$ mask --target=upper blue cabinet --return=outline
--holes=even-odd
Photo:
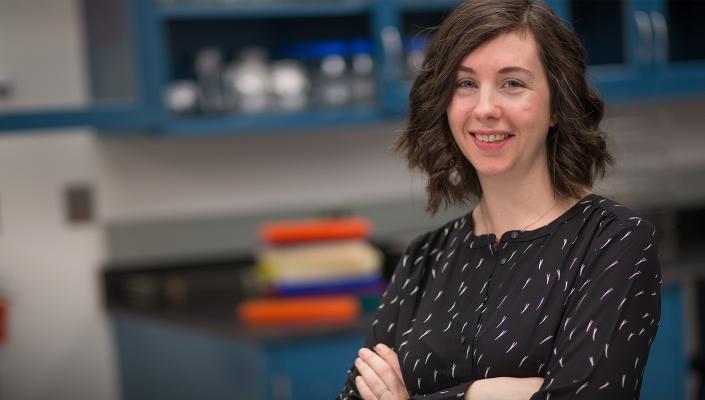
[[[0,130],[35,129],[74,126],[88,126],[118,129],[128,129],[148,126],[156,121],[148,112],[147,102],[150,95],[148,88],[143,83],[150,61],[137,58],[140,37],[144,34],[133,25],[139,11],[134,2],[118,0],[97,0],[86,2],[60,0],[49,2],[2,2],[0,8]]]
[[[84,2],[57,0],[54,12],[22,2],[0,5],[0,49],[9,49],[7,61],[0,59],[0,131],[7,130],[87,125],[106,132],[142,131],[170,135],[221,133],[246,133],[261,130],[278,132],[398,118],[406,111],[408,94],[435,28],[460,1],[456,0],[166,0],[95,0]],[[548,5],[575,29],[587,49],[590,79],[609,102],[705,92],[705,23],[705,0],[547,0]],[[67,5],[83,4],[80,8],[67,13]]]
[[[661,78],[652,82],[657,93],[663,95],[689,93],[704,94],[705,88],[705,1],[699,0],[669,0],[660,2],[650,14],[654,38],[654,62]]]
[[[605,98],[614,101],[625,101],[649,98],[665,98],[675,95],[701,94],[705,91],[705,25],[700,22],[705,14],[705,2],[698,0],[568,0],[561,8],[564,18],[568,20],[587,49],[590,78]]]

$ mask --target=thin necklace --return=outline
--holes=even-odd
[[[531,223],[523,227],[520,231],[520,232],[524,232],[528,227],[534,224],[539,221],[547,215],[556,205],[560,199],[559,197],[553,204],[551,208],[550,208],[542,215],[537,219]],[[482,206],[482,202],[481,200],[480,205],[482,212],[483,221],[485,225],[485,227],[488,231],[488,233],[491,233],[485,216],[486,212]]]

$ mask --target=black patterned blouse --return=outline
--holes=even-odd
[[[474,380],[495,377],[544,377],[544,384],[530,399],[638,399],[648,352],[659,326],[661,277],[654,226],[630,209],[595,193],[587,196],[559,217],[543,227],[529,231],[509,231],[503,234],[496,250],[491,247],[496,235],[474,235],[471,213],[448,222],[439,228],[416,237],[405,250],[385,292],[365,344],[370,349],[381,341],[397,352],[407,390],[412,399],[460,399]],[[353,379],[359,374],[353,365],[338,399],[360,399]]]

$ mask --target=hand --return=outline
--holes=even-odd
[[[359,349],[359,357],[355,362],[355,366],[360,374],[355,380],[358,391],[364,400],[405,400],[409,399],[408,392],[404,383],[397,355],[394,351],[385,345],[381,343],[375,346],[376,353],[366,348]]]
[[[544,382],[544,378],[536,377],[525,378],[503,377],[490,378],[479,380],[470,385],[466,394],[466,398],[473,400],[528,400],[533,394],[537,392]]]

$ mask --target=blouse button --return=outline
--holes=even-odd
[[[461,335],[460,342],[461,344],[465,344],[467,340],[466,336],[465,335]]]
[[[506,257],[504,257],[500,259],[500,264],[503,265],[507,263],[507,261],[508,261]]]
[[[516,232],[511,232],[511,238],[516,239],[518,236],[518,232],[514,231]]]

